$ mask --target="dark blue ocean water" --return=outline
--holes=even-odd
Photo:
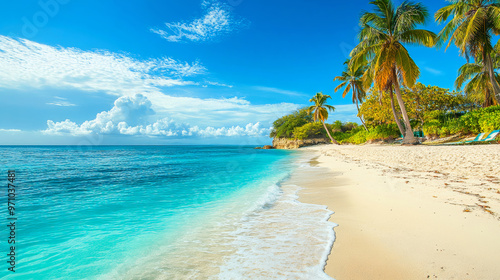
[[[235,230],[235,222],[256,207],[266,208],[276,193],[276,184],[288,176],[293,168],[291,161],[296,153],[277,150],[255,150],[251,147],[219,146],[125,146],[93,147],[53,146],[22,147],[0,146],[0,183],[3,195],[0,202],[1,224],[7,224],[7,170],[16,170],[16,273],[7,272],[8,233],[7,226],[2,226],[0,244],[0,279],[154,279],[175,279],[204,278],[203,274],[217,275],[224,256],[231,255],[235,249],[224,243],[224,232]]]

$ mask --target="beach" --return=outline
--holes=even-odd
[[[325,205],[334,213],[329,220],[339,225],[335,229],[335,241],[325,269],[326,273],[337,280],[348,279],[497,279],[499,274],[500,230],[500,151],[499,145],[463,146],[402,146],[380,145],[347,146],[324,145],[300,149],[310,154],[312,168],[297,170],[287,183],[304,187],[299,193],[300,202]]]

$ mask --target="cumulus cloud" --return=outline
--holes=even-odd
[[[230,33],[240,28],[245,25],[242,20],[238,20],[232,13],[230,8],[227,4],[214,0],[206,0],[202,2],[202,7],[205,13],[203,17],[187,22],[183,22],[165,23],[166,29],[151,29],[151,31],[159,35],[163,38],[171,42],[190,41],[200,42],[201,41],[208,41]]]
[[[205,99],[193,97],[172,96],[167,94],[165,87],[171,86],[194,85],[199,83],[171,77],[189,77],[203,73],[207,70],[197,62],[191,64],[184,62],[179,62],[170,58],[139,60],[122,55],[97,50],[91,52],[70,48],[54,47],[37,43],[27,40],[17,40],[0,35],[0,88],[16,89],[21,88],[38,88],[70,89],[99,92],[119,97],[124,96],[133,96],[139,92],[147,97],[153,104],[152,108],[161,116],[171,117],[181,122],[186,122],[202,126],[227,126],[229,119],[232,124],[241,126],[253,121],[269,122],[297,108],[297,105],[288,103],[276,104],[254,105],[242,98],[216,99]],[[58,106],[72,104],[56,100],[50,105]],[[232,86],[214,82],[204,81],[205,84],[217,86]]]
[[[260,123],[250,123],[244,126],[219,127],[219,128],[209,126],[204,128],[197,126],[193,126],[183,123],[178,123],[168,117],[160,118],[152,108],[152,104],[148,98],[141,94],[137,94],[134,96],[125,96],[121,97],[116,100],[112,109],[98,114],[95,119],[85,122],[80,125],[68,119],[60,122],[55,122],[51,120],[47,121],[47,129],[42,133],[59,135],[66,134],[77,136],[92,134],[110,134],[133,135],[140,135],[154,137],[160,136],[167,137],[183,137],[196,136],[205,137],[262,136],[269,133],[270,128],[262,127]]]
[[[97,50],[93,51],[85,51],[73,48],[54,47],[26,40],[0,36],[0,88],[29,90],[37,95],[37,89],[54,89],[61,90],[72,89],[76,94],[87,92],[97,92],[117,97],[112,110],[99,113],[96,118],[79,124],[64,119],[48,121],[46,133],[67,133],[78,135],[93,133],[117,133],[133,135],[139,134],[150,135],[178,135],[187,134],[206,135],[213,134],[230,135],[237,132],[251,134],[252,130],[246,126],[259,122],[264,129],[274,120],[298,108],[298,105],[289,103],[255,105],[243,98],[201,98],[168,95],[166,87],[189,85],[201,85],[197,82],[185,80],[189,77],[205,73],[206,69],[197,62],[191,63],[181,62],[168,58],[141,60],[121,54]],[[72,106],[76,105],[61,97],[54,97],[53,101],[46,103],[53,106]],[[230,85],[206,81],[201,84],[230,87]],[[189,123],[189,127],[176,127],[175,125]],[[173,125],[170,120],[176,120]]]
[[[180,62],[168,57],[157,59],[141,60],[132,58],[125,55],[98,50],[94,51],[85,51],[73,48],[54,47],[23,39],[18,40],[4,36],[0,36],[0,88],[43,88],[48,87],[76,89],[86,91],[104,91],[109,94],[120,96],[140,92],[147,92],[156,91],[159,86],[164,87],[194,84],[194,82],[183,80],[183,78],[203,73],[206,69],[198,62],[190,63]]]

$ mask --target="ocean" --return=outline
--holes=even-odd
[[[0,204],[1,217],[8,226],[7,176],[8,170],[15,170],[15,203],[15,272],[8,271],[9,228],[2,225],[0,245],[1,258],[0,278],[5,279],[288,279],[332,279],[322,272],[334,238],[333,224],[327,221],[332,213],[323,206],[299,203],[297,193],[301,187],[285,184],[287,178],[298,168],[309,168],[307,156],[300,152],[277,150],[257,150],[245,146],[0,146],[0,163],[3,181],[3,200]]]

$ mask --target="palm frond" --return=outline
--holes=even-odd
[[[406,48],[401,45],[396,55],[396,63],[399,70],[403,79],[405,86],[411,87],[415,85],[416,81],[420,75],[420,71],[418,67],[409,54]]]
[[[450,15],[454,14],[456,10],[458,5],[457,3],[453,3],[453,4],[448,5],[438,10],[435,14],[435,19],[437,23],[441,23],[446,21]]]
[[[414,29],[412,30],[408,30],[400,34],[399,34],[398,38],[401,42],[411,44],[418,45],[422,45],[427,47],[431,47],[435,46],[436,42],[437,36],[436,34],[430,31],[421,29]]]
[[[406,30],[413,29],[419,24],[424,24],[429,15],[427,9],[420,3],[414,3],[405,1],[398,7],[395,14],[396,22],[394,28],[394,34],[406,31]]]
[[[342,88],[346,86],[347,82],[344,82],[342,83],[335,88],[334,91],[336,92]]]
[[[458,72],[459,74],[455,82],[455,87],[459,90],[461,89],[464,83],[474,77],[474,76],[479,74],[483,72],[483,66],[477,63],[466,63],[460,68]]]
[[[471,44],[470,43],[474,38],[478,36],[477,32],[478,33],[484,25],[486,14],[487,16],[487,10],[483,8],[478,8],[475,12],[473,16],[468,20],[467,21],[467,27],[464,35],[462,36],[464,37],[461,48],[465,49],[467,44]]]
[[[347,94],[348,94],[351,89],[352,85],[350,84],[348,84],[345,89],[342,95],[343,98],[345,98]]]

